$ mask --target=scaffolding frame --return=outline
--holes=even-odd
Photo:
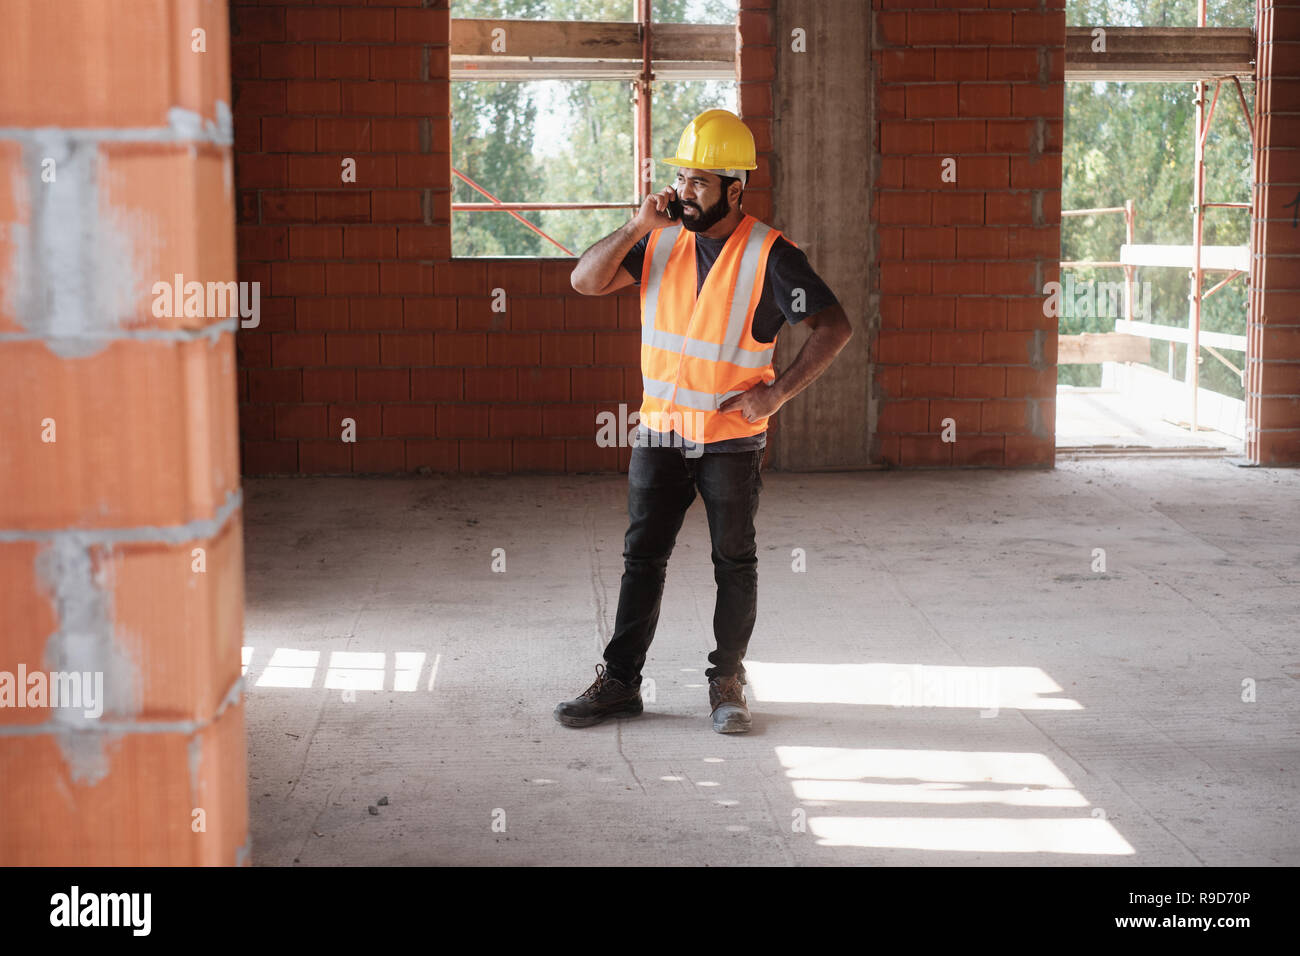
[[[1190,426],[1193,436],[1199,432],[1198,401],[1202,307],[1204,301],[1242,272],[1234,272],[1208,291],[1202,291],[1205,267],[1201,257],[1206,208],[1252,208],[1251,203],[1209,202],[1205,200],[1205,146],[1225,77],[1216,77],[1213,97],[1207,114],[1205,108],[1206,80],[1197,80],[1195,86],[1195,154],[1193,192],[1193,265],[1191,279],[1189,326],[1190,338],[1186,358],[1185,378],[1188,384],[1191,405]],[[1255,139],[1255,124],[1238,77],[1234,73],[1230,78],[1234,85],[1247,127],[1248,140],[1253,157]],[[1206,28],[1207,0],[1198,0],[1198,27]],[[1217,358],[1242,375],[1242,370],[1237,369],[1209,346],[1204,346]]]
[[[1253,153],[1255,138],[1255,122],[1239,78],[1245,64],[1239,63],[1217,75],[1194,80],[1194,157],[1193,168],[1192,235],[1188,323],[1185,336],[1172,334],[1158,337],[1151,334],[1156,327],[1148,323],[1134,323],[1132,317],[1134,274],[1137,264],[1111,261],[1061,261],[1061,267],[1119,267],[1125,270],[1125,333],[1162,338],[1170,343],[1168,374],[1173,375],[1174,343],[1185,340],[1187,345],[1184,376],[1190,404],[1190,430],[1194,436],[1199,432],[1198,409],[1200,350],[1204,349],[1244,380],[1244,373],[1202,337],[1210,335],[1201,331],[1202,303],[1237,277],[1249,273],[1238,269],[1229,269],[1226,277],[1205,291],[1204,279],[1206,271],[1220,271],[1203,263],[1205,212],[1212,208],[1252,208],[1251,202],[1214,202],[1205,200],[1206,145],[1221,90],[1225,81],[1232,81],[1246,124],[1249,143]],[[1134,202],[1130,198],[1123,206],[1061,211],[1063,217],[1099,214],[1121,213],[1125,216],[1127,245],[1132,246],[1134,237]],[[1127,73],[1091,74],[1077,72],[1066,81],[1091,82],[1124,80]],[[1140,82],[1163,81],[1160,71],[1148,67],[1134,72],[1130,79]],[[1207,0],[1198,0],[1198,31],[1207,31]],[[1212,33],[1240,46],[1242,30],[1220,30]],[[1213,81],[1215,90],[1206,111],[1207,83]],[[1226,348],[1230,337],[1214,333],[1219,345]],[[1081,31],[1091,31],[1096,28],[1071,28],[1082,39]],[[1126,32],[1136,37],[1143,28],[1129,28]],[[1153,31],[1153,35],[1178,32],[1173,30]],[[1238,50],[1235,56],[1240,60],[1243,52]]]

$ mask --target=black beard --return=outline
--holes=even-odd
[[[684,215],[681,220],[683,227],[692,232],[705,232],[731,212],[726,193],[723,192],[718,202],[708,210],[701,210],[696,207],[698,215],[689,220]]]

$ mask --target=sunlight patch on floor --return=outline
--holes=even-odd
[[[821,845],[976,852],[1130,855],[1136,852],[1106,818],[1101,808],[1093,808],[1049,758],[1040,753],[798,747],[780,747],[775,751],[796,796],[808,813],[807,827]],[[1001,816],[895,816],[885,812],[919,805],[935,806],[937,813],[979,813],[982,806]],[[1056,811],[1052,816],[1006,816],[1018,808]],[[825,809],[846,810],[852,815],[812,815]],[[875,805],[880,816],[857,815]]]

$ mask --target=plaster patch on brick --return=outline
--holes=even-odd
[[[35,563],[36,578],[47,592],[58,624],[46,643],[43,662],[50,670],[103,673],[103,715],[129,716],[139,713],[141,679],[138,665],[116,640],[111,602],[112,585],[107,563],[96,564],[92,557],[92,546],[71,536],[56,539],[38,553]],[[109,772],[104,734],[78,732],[97,729],[98,719],[86,717],[81,708],[60,708],[53,711],[51,723],[72,779],[94,786]]]
[[[1029,403],[1029,424],[1031,432],[1036,437],[1045,439],[1054,437],[1054,421],[1049,421],[1043,410],[1044,402],[1032,399]]]
[[[1042,329],[1033,330],[1033,335],[1029,347],[1029,363],[1032,368],[1039,370],[1048,368],[1049,364],[1046,359],[1046,347],[1047,331]]]
[[[167,138],[175,140],[190,140],[211,142],[220,145],[228,146],[233,144],[233,116],[229,105],[223,101],[219,100],[215,103],[213,120],[206,120],[197,112],[179,107],[172,107],[168,112]]]
[[[190,781],[192,800],[197,801],[202,799],[199,793],[199,773],[203,758],[201,737],[197,732],[189,741],[187,745],[187,759]]]
[[[24,145],[24,166],[29,172],[19,212],[19,224],[11,228],[12,253],[6,282],[9,309],[23,328],[45,340],[49,348],[63,358],[86,357],[102,350],[107,344],[106,333],[118,330],[130,319],[145,290],[136,263],[142,224],[138,215],[112,208],[104,200],[100,189],[98,145],[51,130],[37,130]],[[42,181],[43,162],[54,160],[55,181]]]

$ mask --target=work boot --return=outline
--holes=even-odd
[[[736,675],[727,675],[710,678],[709,692],[712,715],[713,731],[720,733],[744,733],[749,731],[751,726],[751,718],[742,689],[743,679]]]
[[[604,665],[596,664],[597,680],[577,698],[562,702],[555,707],[554,718],[564,726],[583,727],[597,724],[610,717],[636,717],[644,711],[638,682],[637,686],[631,686],[619,679],[609,676]]]

